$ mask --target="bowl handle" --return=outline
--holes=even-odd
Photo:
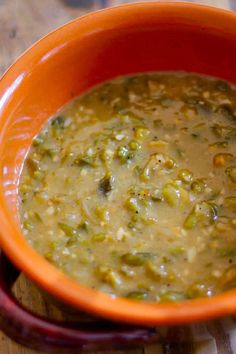
[[[11,292],[11,288],[19,274],[0,249],[0,326],[1,330],[14,340],[21,344],[34,349],[54,353],[70,353],[74,349],[87,351],[94,350],[102,350],[116,348],[133,347],[160,340],[160,336],[154,328],[149,328],[115,324],[110,322],[101,320],[87,324],[83,323],[68,323],[48,320],[40,316],[36,315],[22,306],[16,299]]]

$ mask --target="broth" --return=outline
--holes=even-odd
[[[186,73],[151,73],[119,78],[96,87],[62,109],[57,116],[50,119],[35,139],[24,164],[19,187],[20,203],[19,208],[24,236],[35,250],[71,277],[88,286],[116,296],[149,301],[175,301],[213,295],[233,287],[236,282],[236,88],[223,81]]]

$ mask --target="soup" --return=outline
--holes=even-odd
[[[26,159],[19,184],[19,208],[23,232],[29,244],[50,262],[81,283],[112,295],[147,301],[175,301],[214,295],[235,286],[236,277],[236,88],[226,82],[202,76],[182,73],[152,73],[119,78],[96,87],[64,108],[54,117],[50,119],[35,139]]]

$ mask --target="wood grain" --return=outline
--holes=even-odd
[[[90,11],[98,9],[103,6],[110,6],[129,1],[113,0],[101,0],[99,1],[91,0],[0,0],[0,74],[2,74],[13,61],[26,49],[34,42],[55,28],[74,18]],[[15,287],[16,296],[29,308],[40,314],[59,319],[63,319],[62,313],[53,307],[48,305],[43,299],[41,295],[30,283],[24,276],[21,276]],[[40,353],[22,347],[14,343],[0,332],[0,354],[33,354]],[[135,350],[121,351],[107,351],[106,354],[156,354],[172,353],[168,348],[168,346],[162,348],[158,344]],[[230,4],[235,7],[236,0],[209,0],[200,2],[229,8]],[[183,353],[180,347],[178,353]],[[97,354],[105,354],[104,352],[97,352]],[[177,353],[178,349],[172,352]]]

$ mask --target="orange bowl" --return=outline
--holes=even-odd
[[[215,76],[236,83],[236,14],[215,8],[184,3],[149,2],[122,6],[93,13],[69,23],[53,32],[38,42],[18,59],[5,74],[0,82],[0,240],[1,247],[13,263],[40,287],[58,299],[78,309],[82,309],[90,313],[117,321],[148,325],[188,323],[194,321],[208,319],[234,313],[236,309],[236,289],[211,298],[191,300],[173,304],[141,303],[119,298],[114,299],[105,294],[85,287],[66,276],[34,251],[25,240],[21,232],[17,207],[17,190],[19,177],[24,159],[34,137],[48,118],[67,102],[96,84],[119,75],[149,71],[182,70]]]

